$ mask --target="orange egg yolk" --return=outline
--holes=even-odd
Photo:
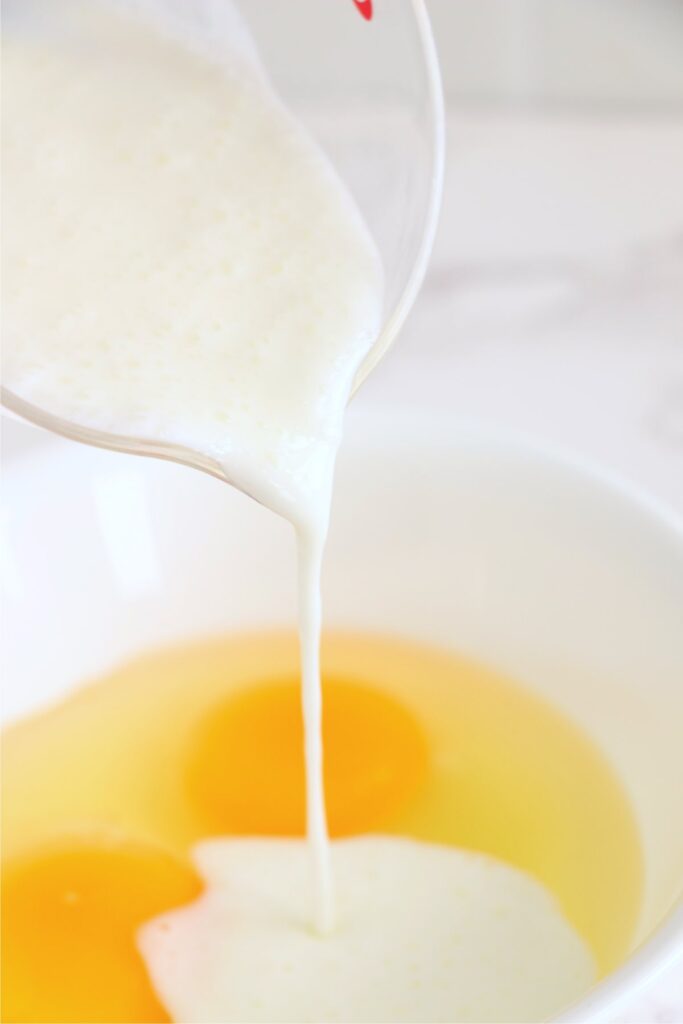
[[[158,1022],[170,1019],[157,1000],[134,942],[136,929],[155,915],[193,900],[201,890],[200,882],[189,865],[173,854],[151,844],[101,839],[72,840],[5,864],[2,874],[2,1019],[7,1022],[89,1022]]]
[[[211,711],[196,731],[187,770],[191,800],[205,813],[208,829],[217,832],[258,835],[302,835],[305,831],[305,784],[300,684],[297,679],[240,690]],[[337,837],[378,829],[413,795],[426,775],[428,756],[427,743],[416,717],[394,698],[379,690],[344,680],[325,678],[323,708],[324,786],[330,835]]]

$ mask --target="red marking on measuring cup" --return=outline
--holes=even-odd
[[[354,0],[355,5],[365,19],[370,20],[373,14],[372,5],[372,0]]]

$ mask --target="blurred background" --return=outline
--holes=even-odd
[[[676,0],[465,0],[430,0],[429,7],[443,59],[444,86],[450,102],[485,104],[582,107],[596,112],[599,108],[680,113],[683,102],[683,62],[680,51],[683,40],[683,4]]]
[[[458,415],[496,423],[569,448],[611,468],[683,512],[683,2],[671,0],[429,0],[442,68],[448,115],[447,166],[441,223],[427,281],[397,346],[357,400],[448,406]],[[383,0],[376,0],[376,17],[381,18]]]

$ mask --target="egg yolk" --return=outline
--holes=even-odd
[[[2,896],[2,1020],[9,1022],[89,1022],[157,1022],[171,1020],[156,998],[135,943],[136,928],[157,914],[193,900],[202,888],[190,865],[172,853],[151,844],[114,839],[74,839],[11,861],[3,867]]]
[[[189,760],[188,779],[191,800],[206,815],[207,827],[214,831],[240,834],[292,836],[304,834],[306,814],[301,695],[298,679],[240,690],[211,711],[196,731]],[[324,782],[329,831],[334,838],[379,829],[416,791],[427,774],[428,744],[415,716],[390,695],[357,683],[326,677],[323,704]]]

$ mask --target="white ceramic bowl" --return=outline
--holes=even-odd
[[[631,797],[642,833],[646,873],[643,909],[630,959],[560,1020],[595,1020],[607,1013],[683,949],[683,908],[676,903],[683,885],[683,628],[683,529],[671,515],[596,471],[527,444],[477,433],[445,419],[367,418],[352,410],[340,464],[324,584],[326,623],[393,632],[465,651],[505,670],[564,709],[589,732],[611,759]],[[293,622],[295,589],[293,545],[287,525],[219,481],[176,465],[91,449],[51,438],[6,466],[2,550],[5,563],[5,714],[12,717],[58,698],[71,687],[141,650],[216,631]]]

